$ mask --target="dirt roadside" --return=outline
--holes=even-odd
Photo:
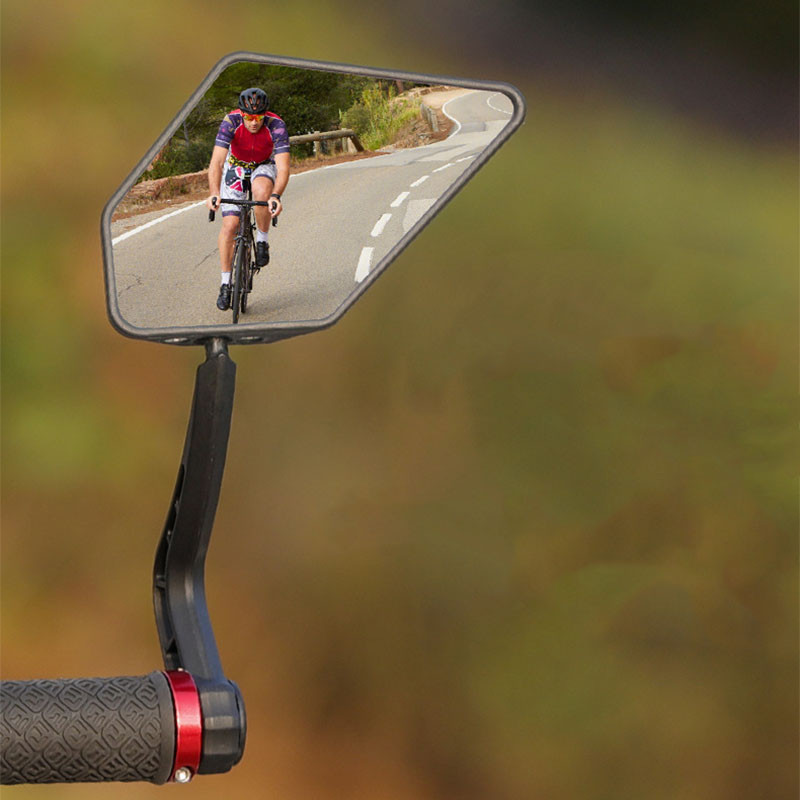
[[[435,133],[426,121],[421,117],[408,125],[400,132],[395,142],[379,150],[353,154],[342,154],[292,161],[291,173],[296,174],[344,162],[375,157],[399,149],[421,146],[447,138],[454,124],[443,112],[442,107],[447,101],[470,91],[445,87],[426,87],[422,90],[414,89],[406,96],[417,97],[435,113],[439,130]],[[186,203],[204,200],[208,195],[207,169],[199,172],[144,181],[132,187],[119,204],[112,215],[112,222],[141,214],[178,207]]]

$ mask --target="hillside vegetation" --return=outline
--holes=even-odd
[[[341,74],[279,66],[248,63],[236,63],[225,70],[188,115],[181,126],[151,165],[140,177],[140,181],[200,171],[208,166],[218,127],[225,114],[236,107],[239,93],[244,87],[259,86],[266,91],[270,99],[270,109],[285,121],[290,135],[348,127],[354,129],[367,149],[377,149],[393,140],[394,136],[419,114],[419,100],[398,98],[398,92],[412,85],[348,74]],[[313,143],[292,145],[292,155],[295,160],[311,157],[313,150]]]

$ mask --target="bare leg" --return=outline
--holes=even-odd
[[[268,201],[273,188],[274,184],[270,179],[264,176],[260,176],[252,181],[252,185],[253,199],[259,201]],[[255,216],[258,229],[264,232],[268,231],[272,215],[268,206],[255,206]]]
[[[222,218],[222,225],[218,239],[218,243],[220,258],[221,272],[230,272],[233,255],[234,240],[239,224],[239,217],[235,215],[229,215]]]

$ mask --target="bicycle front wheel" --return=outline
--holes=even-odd
[[[252,272],[250,260],[252,256],[248,248],[243,265],[242,276],[241,309],[242,314],[246,313],[249,294],[252,288]]]
[[[245,263],[248,256],[246,244],[241,241],[236,247],[232,269],[232,295],[231,299],[232,317],[232,321],[235,325],[238,321],[243,292],[246,269]]]

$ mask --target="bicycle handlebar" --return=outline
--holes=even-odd
[[[234,204],[244,206],[271,206],[271,201],[263,201],[241,200],[226,199],[222,201],[220,197],[220,205],[224,202],[226,204]],[[208,218],[209,222],[213,222],[215,219],[215,211],[210,209]],[[278,223],[278,218],[275,216],[272,217],[272,224],[274,228]],[[218,198],[214,197],[216,201]]]
[[[146,781],[162,785],[175,773],[176,735],[181,736],[176,714],[176,703],[170,681],[163,672],[152,672],[146,676],[49,680],[3,681],[0,693],[0,784],[132,781]],[[178,779],[192,776],[180,771]]]

